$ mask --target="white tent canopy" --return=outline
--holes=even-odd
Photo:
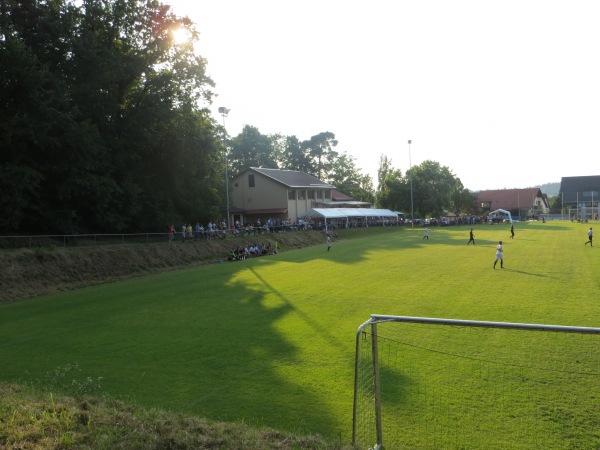
[[[345,218],[349,217],[341,210],[345,210],[347,208],[316,208],[318,209],[313,209],[300,216],[303,218],[323,218],[328,219],[341,218]]]
[[[315,208],[300,216],[302,218],[320,218],[325,219],[325,229],[328,229],[327,219],[345,219],[347,227],[350,218],[393,218],[398,219],[398,216],[403,213],[392,212],[388,209],[360,208]]]
[[[377,217],[398,218],[399,213],[393,212],[388,209],[360,208],[316,208],[307,212],[300,217],[305,218],[344,219],[355,217]]]
[[[512,217],[509,211],[502,209],[498,209],[496,210],[491,212],[490,215],[494,215],[498,213],[506,214],[507,215],[510,222],[511,223],[513,223]]]

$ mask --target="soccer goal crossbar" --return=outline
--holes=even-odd
[[[481,321],[384,315],[373,315],[357,329],[356,342],[352,445],[362,448],[399,448],[553,448],[566,445],[572,448],[598,448],[600,442],[600,328],[555,325]]]

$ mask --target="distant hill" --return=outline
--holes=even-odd
[[[503,189],[529,189],[534,188],[542,190],[542,194],[546,194],[548,197],[552,197],[554,195],[558,195],[560,192],[560,181],[555,183],[550,183],[538,184],[537,186],[517,187],[516,186],[511,188],[506,187]],[[491,190],[503,190],[501,189],[488,189]],[[482,189],[483,191],[488,190],[486,189]],[[481,192],[479,191],[472,191],[475,192]]]
[[[533,187],[538,188],[542,191],[542,193],[547,195],[550,196],[558,195],[560,191],[560,182],[555,182],[553,183],[546,183],[542,185],[533,186]]]
[[[519,187],[507,188],[506,187],[503,189],[520,189],[539,188],[542,192],[548,196],[554,196],[559,194],[560,190],[560,182],[556,182],[554,183],[547,183],[540,185],[530,186],[523,188]],[[472,191],[475,192],[480,192],[478,191]]]

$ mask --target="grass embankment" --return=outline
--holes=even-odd
[[[6,361],[0,376],[8,382],[32,382],[58,367],[79,363],[81,380],[101,378],[104,394],[152,409],[157,408],[218,420],[324,436],[329,442],[346,443],[350,441],[353,382],[354,338],[357,328],[371,313],[497,321],[598,326],[600,304],[595,300],[600,264],[596,248],[584,247],[585,231],[582,225],[567,223],[517,224],[515,241],[509,240],[508,226],[476,226],[476,246],[467,246],[469,227],[431,228],[429,241],[422,240],[422,230],[400,229],[343,230],[329,254],[320,236],[321,245],[248,261],[191,268],[127,280],[0,306],[0,360]],[[492,269],[497,240],[505,240],[505,270]]]
[[[343,447],[329,443],[319,436],[300,436],[267,428],[258,429],[241,423],[214,422],[207,419],[153,408],[142,408],[116,400],[87,396],[70,397],[35,388],[31,389],[18,385],[0,383],[0,448],[8,450],[65,449],[92,450],[137,449],[141,450],[158,449],[229,449],[252,450],[277,449],[283,450],[302,449],[342,449]]]
[[[184,241],[178,236],[172,244],[166,242],[146,244],[142,243],[109,245],[95,245],[91,243],[86,246],[74,247],[64,247],[52,245],[14,250],[0,250],[0,303],[8,301],[75,289],[87,286],[189,267],[216,263],[227,258],[229,251],[240,245],[247,245],[255,243],[269,243],[283,251],[314,245],[324,240],[323,232],[311,231],[288,233],[264,234],[234,238],[191,241]]]

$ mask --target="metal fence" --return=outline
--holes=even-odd
[[[0,249],[32,248],[41,247],[80,247],[102,245],[159,243],[174,241],[178,242],[187,241],[217,240],[248,236],[253,236],[277,233],[305,231],[300,226],[288,226],[266,227],[254,227],[232,231],[218,230],[195,232],[183,234],[181,231],[175,232],[172,236],[168,233],[143,233],[87,234],[53,235],[22,235],[0,236]]]
[[[5,249],[47,247],[57,246],[64,247],[75,247],[101,245],[155,243],[168,241],[168,233],[135,233],[133,234],[88,234],[66,235],[28,235],[0,236],[0,248]]]

